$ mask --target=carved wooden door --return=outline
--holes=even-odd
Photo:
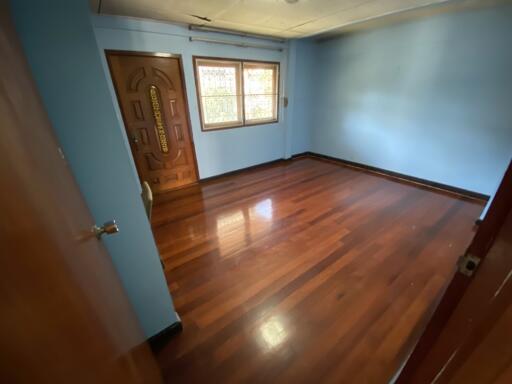
[[[172,56],[165,57],[124,52],[107,52],[108,61],[123,116],[125,126],[140,179],[148,182],[155,193],[162,192],[195,182],[197,178],[197,174],[192,136],[190,131],[187,105],[180,58]]]

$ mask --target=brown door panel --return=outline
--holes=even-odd
[[[131,144],[132,153],[141,179],[149,182],[154,192],[163,192],[178,187],[196,182],[198,175],[189,120],[180,58],[174,57],[159,57],[147,54],[108,52],[107,56],[118,99],[122,112],[126,131]]]
[[[92,232],[93,219],[66,162],[62,157],[50,123],[34,84],[9,17],[6,2],[1,2],[0,7],[0,183],[0,269],[1,273],[0,290],[2,297],[0,304],[0,383],[99,383],[148,384],[162,382],[156,362],[144,339],[135,315],[109,256],[101,243]]]

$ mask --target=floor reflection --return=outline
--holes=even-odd
[[[288,333],[285,326],[283,320],[278,316],[272,316],[260,326],[259,331],[259,338],[263,348],[267,351],[273,350],[279,346],[287,339]]]
[[[267,220],[271,220],[273,216],[273,212],[272,201],[271,199],[265,199],[249,209],[249,216],[252,220],[256,220],[260,218]]]
[[[228,256],[232,250],[247,245],[245,233],[246,231],[246,218],[242,210],[238,210],[233,212],[217,217],[217,235],[219,246],[219,252],[222,257]]]
[[[273,207],[272,200],[268,198],[253,205],[227,213],[224,213],[216,218],[216,229],[219,246],[220,255],[223,257],[229,256],[231,252],[244,246],[250,245],[257,236],[263,233],[271,227],[273,216]]]
[[[244,214],[242,210],[237,210],[237,211],[217,217],[217,232],[220,236],[231,232],[235,230],[244,225],[245,219]]]

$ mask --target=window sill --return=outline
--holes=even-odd
[[[211,128],[207,128],[201,127],[201,131],[204,132],[208,132],[222,130],[241,128],[248,127],[252,127],[256,126],[274,124],[279,123],[279,121],[277,120],[267,120],[263,121],[260,121],[252,123],[248,123],[239,125],[232,126],[232,125],[228,126],[224,126]]]

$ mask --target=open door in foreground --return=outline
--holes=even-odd
[[[511,162],[485,218],[479,227],[463,258],[459,262],[458,269],[412,354],[398,378],[396,383],[465,383],[485,384],[490,383],[512,383],[512,162]]]
[[[6,2],[0,2],[0,269],[0,383],[161,383],[160,373],[140,330],[134,314],[107,253],[101,243],[91,231],[93,222],[71,173],[61,155],[49,122],[32,80],[9,17]]]

